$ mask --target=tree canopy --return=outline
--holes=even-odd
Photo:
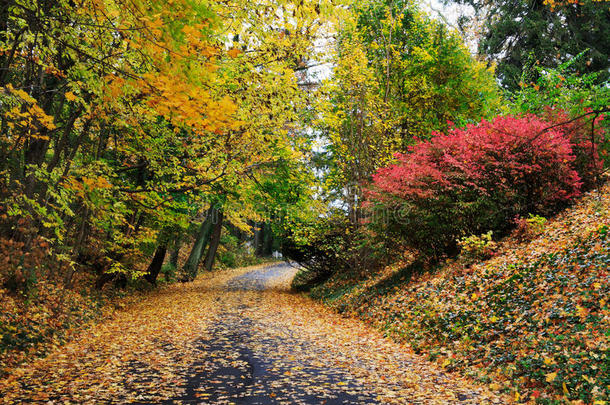
[[[166,1],[14,1],[2,5],[3,25],[0,40],[2,131],[0,142],[4,232],[30,244],[34,235],[49,239],[54,249],[73,266],[78,256],[96,251],[113,271],[139,274],[133,267],[147,255],[162,229],[180,232],[221,193],[237,201],[255,176],[271,174],[276,166],[300,167],[309,153],[298,117],[309,94],[299,89],[296,72],[316,57],[314,42],[327,22],[324,16],[330,5],[318,2],[248,3],[194,3],[186,0]],[[256,209],[243,206],[229,217],[249,219]]]
[[[503,87],[514,91],[519,88],[521,82],[528,83],[537,79],[536,71],[532,67],[556,68],[586,50],[586,57],[571,66],[571,73],[579,73],[604,72],[598,82],[607,81],[610,64],[610,45],[608,39],[610,35],[610,12],[606,3],[601,1],[506,0],[456,0],[455,3],[471,5],[474,9],[474,15],[465,14],[461,18],[461,22],[464,26],[469,19],[476,18],[483,19],[479,43],[479,53],[484,56],[491,62],[497,63],[497,73]]]
[[[317,110],[319,130],[326,141],[326,152],[330,163],[327,176],[330,189],[349,189],[347,193],[351,206],[357,206],[357,195],[352,195],[363,183],[369,180],[376,169],[392,161],[394,154],[419,140],[429,138],[433,131],[446,129],[453,123],[463,124],[476,121],[498,111],[500,100],[492,70],[471,56],[457,33],[428,16],[411,1],[370,1],[357,4],[352,20],[344,20],[339,28],[332,77],[319,89],[322,96]]]

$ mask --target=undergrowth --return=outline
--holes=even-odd
[[[398,261],[380,273],[354,279],[350,274],[336,274],[325,283],[312,289],[310,295],[340,311],[356,316],[375,325],[397,340],[407,342],[417,351],[451,370],[458,370],[490,384],[492,388],[509,393],[519,402],[602,404],[610,398],[610,307],[608,303],[610,292],[610,186],[605,186],[602,191],[591,193],[574,207],[562,213],[546,224],[543,233],[532,240],[524,241],[522,235],[515,235],[499,242],[497,254],[489,260],[474,264],[460,259],[449,260],[428,271],[418,264],[408,261]]]

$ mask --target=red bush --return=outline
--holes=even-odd
[[[407,154],[399,154],[397,164],[379,170],[373,177],[373,183],[367,193],[370,203],[401,211],[390,222],[388,230],[402,236],[410,246],[439,252],[455,245],[456,237],[492,230],[507,230],[513,217],[530,213],[549,214],[580,193],[581,180],[573,165],[575,159],[570,142],[562,129],[544,130],[552,124],[530,115],[522,117],[506,116],[468,126],[464,129],[455,128],[447,134],[435,133],[431,140],[413,146]]]
[[[605,138],[605,130],[600,126],[603,116],[598,117],[593,120],[591,117],[585,117],[571,121],[569,114],[565,110],[548,107],[542,117],[552,125],[557,125],[556,130],[562,132],[565,138],[569,140],[572,145],[573,152],[575,159],[572,164],[573,168],[577,171],[583,183],[583,189],[589,189],[594,187],[597,181],[597,176],[603,171],[603,161],[600,157],[600,145],[603,145]]]

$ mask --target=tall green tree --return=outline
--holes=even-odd
[[[428,138],[433,131],[447,129],[450,121],[460,124],[475,121],[496,111],[499,105],[498,90],[491,70],[471,56],[458,35],[442,23],[432,19],[421,11],[411,1],[395,0],[371,0],[354,5],[353,16],[342,23],[336,47],[336,60],[332,76],[321,89],[318,126],[321,132],[329,164],[325,173],[329,189],[340,192],[355,220],[361,200],[359,185],[368,181],[376,169],[392,160],[395,152],[402,151],[419,139]]]
[[[479,53],[487,58],[490,62],[497,63],[497,74],[503,86],[510,90],[517,90],[522,80],[535,82],[537,78],[537,71],[529,69],[532,65],[550,68],[556,68],[588,48],[587,56],[571,67],[571,73],[582,74],[601,71],[600,83],[609,78],[610,58],[610,10],[606,2],[586,0],[581,1],[525,0],[453,0],[458,3],[470,5],[474,8],[475,16],[465,15],[461,17],[462,23],[474,17],[484,20],[479,41]]]

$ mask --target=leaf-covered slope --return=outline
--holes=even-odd
[[[458,369],[484,379],[500,390],[510,390],[519,402],[536,401],[542,403],[562,402],[567,399],[581,403],[603,404],[610,397],[609,323],[610,269],[610,187],[606,186],[600,192],[592,193],[548,223],[543,234],[532,242],[520,243],[510,238],[502,242],[499,254],[492,259],[468,268],[456,261],[446,263],[432,274],[409,277],[403,266],[395,266],[356,285],[340,274],[311,292],[313,296],[323,299],[338,309],[368,320],[398,339],[408,342],[417,350],[428,354],[446,367]]]

